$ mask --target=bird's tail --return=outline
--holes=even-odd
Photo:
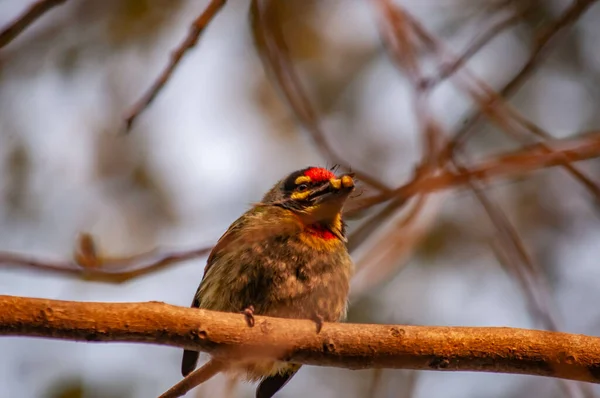
[[[185,377],[190,373],[196,368],[199,355],[199,351],[184,350],[182,361],[181,370],[183,376]]]
[[[300,368],[300,365],[292,365],[290,364],[287,370],[277,374],[269,376],[262,380],[257,388],[256,393],[256,398],[271,398],[282,388],[287,384]]]

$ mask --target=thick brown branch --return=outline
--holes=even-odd
[[[152,102],[165,85],[180,62],[183,57],[191,48],[195,46],[204,30],[223,6],[227,0],[211,0],[209,4],[200,16],[197,17],[189,28],[189,33],[183,42],[173,51],[169,63],[142,97],[134,104],[125,117],[126,127],[126,131],[129,131],[135,120]]]
[[[0,31],[0,49],[11,42],[30,25],[52,8],[65,2],[67,0],[39,0],[34,3],[22,14]]]
[[[281,319],[256,316],[256,327],[248,328],[242,315],[178,307],[158,302],[138,303],[107,303],[75,302],[5,296],[0,296],[0,335],[45,337],[78,341],[133,342],[157,344],[205,351],[225,361],[231,355],[257,358],[272,357],[297,363],[354,369],[383,368],[451,371],[475,371],[537,375],[600,383],[600,338],[562,333],[498,327],[430,327],[395,325],[325,324],[319,334],[315,333],[313,321]]]

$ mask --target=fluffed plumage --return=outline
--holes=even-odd
[[[327,322],[337,322],[345,318],[350,279],[353,271],[353,265],[345,245],[345,229],[341,216],[343,204],[354,188],[354,181],[347,175],[337,178],[331,171],[321,168],[311,167],[293,173],[276,184],[263,198],[262,202],[255,205],[231,225],[215,246],[208,258],[203,278],[192,303],[192,307],[229,312],[241,312],[252,306],[254,314],[285,318],[318,319]],[[261,381],[256,392],[257,398],[270,398],[292,378],[301,366],[272,360],[239,360],[227,364],[227,371],[241,375],[246,380]],[[198,352],[185,350],[182,363],[182,372],[184,376],[193,371],[198,359]]]

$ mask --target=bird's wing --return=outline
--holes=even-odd
[[[221,254],[228,251],[230,245],[249,245],[266,238],[275,234],[288,234],[299,227],[296,222],[283,221],[280,217],[274,217],[267,211],[273,211],[273,207],[268,208],[260,206],[255,206],[235,221],[222,236],[212,250],[207,260],[207,264],[204,271],[204,275],[192,302],[191,307],[197,308],[201,306],[201,298],[199,293],[207,275]],[[184,350],[181,373],[185,376],[195,369],[199,355],[197,351]]]
[[[270,398],[274,396],[278,391],[286,385],[297,372],[301,365],[291,365],[289,370],[286,372],[267,377],[261,381],[256,391],[256,398]]]
[[[213,265],[218,254],[223,250],[232,242],[236,240],[237,233],[243,224],[243,217],[241,217],[233,223],[218,241],[211,251],[208,257],[201,283],[193,299],[191,306],[193,308],[199,308],[201,303],[199,294],[198,293],[207,274],[212,265]],[[185,377],[196,368],[199,355],[199,351],[188,350],[184,350],[181,368],[182,375]]]

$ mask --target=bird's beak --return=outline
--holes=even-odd
[[[355,185],[352,177],[348,175],[344,175],[339,178],[332,178],[327,185],[320,187],[316,192],[311,195],[312,199],[312,204],[310,208],[310,217],[316,222],[326,222],[332,220],[339,215],[347,198],[354,189]]]

